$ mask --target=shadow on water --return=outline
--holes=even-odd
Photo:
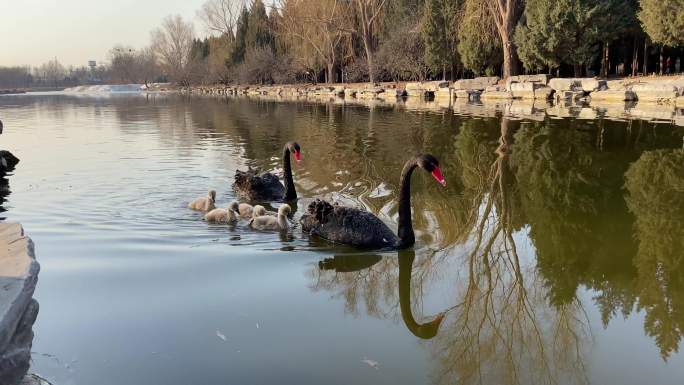
[[[344,273],[360,271],[369,268],[382,260],[382,256],[373,254],[365,255],[367,254],[359,254],[357,255],[336,255],[331,258],[326,258],[318,263],[318,268],[321,270],[332,270],[339,273]]]

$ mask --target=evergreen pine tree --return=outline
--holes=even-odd
[[[597,53],[597,44],[600,38],[601,27],[601,18],[605,9],[606,2],[602,0],[528,0],[521,21],[516,29],[515,38],[521,60],[527,70],[538,70],[547,67],[553,68],[559,66],[563,62],[573,65],[575,72],[575,76],[580,76],[584,66],[592,62]]]
[[[641,9],[638,14],[638,18],[642,25],[645,31],[654,43],[674,47],[684,45],[684,1],[680,0],[640,0]]]
[[[462,8],[460,21],[457,30],[458,41],[457,48],[463,66],[477,75],[485,74],[490,75],[496,74],[503,60],[501,44],[501,41],[496,34],[494,23],[489,12],[482,7],[481,0],[465,0]]]
[[[247,49],[252,48],[258,48],[272,45],[273,41],[270,30],[268,16],[264,4],[262,0],[255,0],[249,12],[245,42]]]
[[[242,11],[238,19],[236,28],[236,32],[234,49],[232,53],[232,62],[235,64],[240,63],[244,61],[245,54],[247,47],[246,41],[248,32],[249,12],[245,6]]]
[[[518,55],[525,68],[530,71],[540,70],[546,68],[555,68],[559,66],[563,57],[564,44],[567,40],[566,34],[568,11],[568,3],[564,1],[546,0],[527,0],[523,16],[515,31],[514,37],[518,50]]]
[[[428,66],[432,69],[433,73],[437,73],[442,72],[446,77],[446,70],[453,68],[457,61],[456,54],[456,35],[455,20],[458,7],[457,2],[453,0],[426,0],[423,17],[423,27],[422,32],[425,45],[425,60]]]

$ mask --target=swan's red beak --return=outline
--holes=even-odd
[[[446,187],[447,184],[446,181],[443,176],[439,167],[435,167],[433,171],[432,170],[432,175],[438,183],[439,183],[443,186]]]
[[[294,151],[294,156],[296,161],[299,162],[301,161],[301,152],[299,151]]]

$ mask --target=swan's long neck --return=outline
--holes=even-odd
[[[283,161],[285,193],[285,200],[289,201],[297,199],[297,196],[293,179],[291,166],[290,151],[287,145],[283,150]]]
[[[399,209],[399,214],[398,233],[399,243],[397,246],[401,248],[412,246],[415,242],[415,237],[412,225],[411,200],[411,177],[414,170],[417,166],[416,160],[414,159],[407,162],[402,171],[400,182]]]
[[[289,223],[286,215],[282,213],[279,213],[277,218],[278,224],[280,228],[281,229],[285,230],[289,229]]]

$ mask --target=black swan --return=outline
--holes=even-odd
[[[400,181],[399,214],[398,235],[394,234],[385,223],[371,213],[363,210],[331,204],[325,201],[318,199],[308,205],[308,213],[302,216],[301,221],[303,231],[336,243],[348,244],[353,246],[367,248],[405,248],[415,244],[415,239],[411,216],[410,188],[411,176],[415,168],[419,167],[431,173],[440,184],[446,187],[446,182],[439,167],[439,162],[434,156],[427,154],[422,154],[408,161],[403,168]]]
[[[0,153],[0,175],[4,175],[8,172],[13,171],[15,167],[19,162],[18,158],[8,151],[2,150]],[[0,135],[3,131],[3,124],[0,119]]]
[[[14,170],[15,166],[19,163],[19,159],[12,154],[8,151],[4,150],[0,150],[0,174],[4,174]]]
[[[295,142],[287,142],[283,149],[284,187],[277,176],[271,173],[263,173],[258,175],[256,170],[249,169],[246,171],[236,170],[233,188],[238,194],[252,201],[295,201],[297,197],[292,175],[290,156],[292,152],[297,162],[301,161],[301,150],[299,144]]]

